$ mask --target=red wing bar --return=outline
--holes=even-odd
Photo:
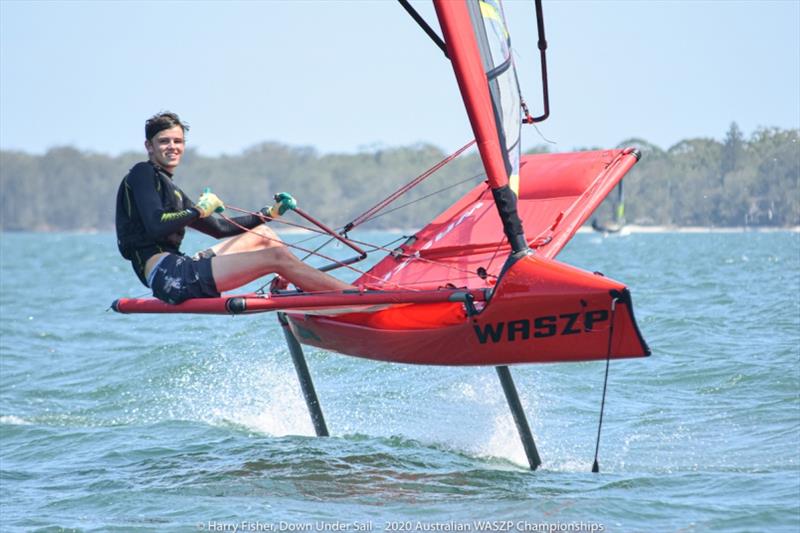
[[[124,298],[116,300],[112,305],[112,309],[120,313],[174,313],[201,314],[244,314],[286,310],[307,310],[317,312],[329,310],[335,315],[337,308],[341,310],[364,312],[364,307],[385,306],[404,304],[453,303],[482,302],[487,300],[487,291],[480,289],[441,289],[417,291],[395,291],[355,290],[325,293],[304,293],[269,295],[253,294],[234,295],[217,298],[200,298],[188,300],[178,305],[171,305],[154,298]]]

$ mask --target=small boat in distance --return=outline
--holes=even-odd
[[[624,200],[623,181],[621,180],[617,186],[617,192],[612,205],[613,220],[603,223],[599,222],[597,218],[593,218],[591,224],[593,229],[598,232],[606,234],[619,233],[625,225],[625,211]]]

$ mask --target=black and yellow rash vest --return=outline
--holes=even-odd
[[[236,223],[214,217],[200,218],[200,213],[191,200],[175,185],[169,172],[148,161],[137,163],[123,179],[118,189],[116,205],[116,227],[118,248],[123,257],[131,261],[134,270],[142,283],[147,286],[144,274],[145,264],[150,257],[161,252],[181,253],[180,248],[187,226],[217,238],[233,236],[246,231],[236,225],[251,229],[262,223],[263,219],[255,215],[245,215],[231,219]]]

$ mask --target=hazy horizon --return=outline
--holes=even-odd
[[[6,0],[0,3],[0,149],[42,153],[51,147],[69,145],[83,151],[116,154],[142,150],[144,120],[158,110],[171,109],[191,124],[188,144],[207,156],[230,155],[271,140],[290,146],[312,147],[320,153],[356,153],[375,146],[394,147],[429,143],[449,153],[473,137],[449,63],[396,2],[123,2],[29,2]],[[665,149],[688,137],[722,138],[734,120],[747,137],[759,127],[800,128],[800,2],[698,2],[544,1],[552,116],[536,129],[524,128],[523,150],[554,140],[554,152],[589,146],[611,147],[628,138],[639,137]],[[523,94],[534,113],[541,107],[533,2],[505,2]],[[428,2],[413,3],[438,31],[437,21]],[[154,20],[169,22],[158,33],[150,30]]]

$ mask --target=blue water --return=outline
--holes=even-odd
[[[106,310],[114,298],[144,294],[128,265],[118,257],[112,234],[2,234],[0,313],[0,530],[5,531],[477,531],[488,524],[492,530],[616,531],[800,531],[800,234],[787,232],[745,233],[578,235],[559,258],[629,284],[641,330],[654,352],[651,358],[612,362],[600,453],[601,474],[591,474],[605,363],[537,365],[512,368],[544,463],[535,474],[526,469],[524,455],[493,368],[435,368],[376,363],[307,348],[306,353],[332,437],[315,438],[280,329],[273,314],[243,317],[123,316]]]

